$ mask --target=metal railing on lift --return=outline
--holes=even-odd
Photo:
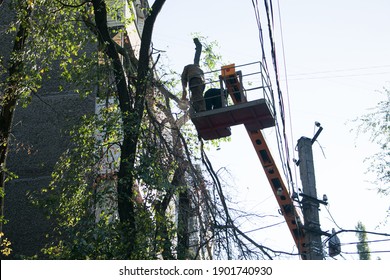
[[[248,101],[260,99],[264,98],[267,102],[270,108],[273,116],[275,113],[275,105],[273,92],[272,90],[270,77],[266,69],[260,61],[255,61],[257,62],[245,63],[247,64],[233,65],[237,73],[241,73],[240,75],[242,90],[245,97]],[[221,69],[205,72],[204,71],[205,81],[205,91],[211,88],[219,88],[221,91],[221,101],[224,107],[227,106],[232,106],[236,105],[232,102],[227,102],[226,95],[226,89],[221,82]],[[206,101],[209,98],[216,98],[214,97],[204,97]],[[191,100],[195,102],[199,100]],[[220,79],[216,80],[217,76]],[[246,79],[249,77],[251,79]]]

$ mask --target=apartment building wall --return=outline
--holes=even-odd
[[[7,182],[5,189],[6,195],[4,202],[4,214],[7,221],[3,228],[6,237],[11,243],[12,253],[11,258],[23,258],[41,254],[40,250],[47,241],[46,234],[52,231],[52,225],[42,210],[32,204],[29,195],[33,192],[48,186],[54,166],[62,153],[68,149],[70,143],[69,130],[79,123],[81,116],[95,113],[95,98],[93,94],[83,99],[69,87],[63,91],[58,91],[59,77],[59,71],[50,73],[53,78],[44,80],[41,89],[33,95],[30,103],[24,107],[18,104],[15,111],[10,142],[10,147],[7,162],[7,169],[18,177]],[[5,32],[14,16],[13,12],[9,10],[9,1],[4,1],[0,9],[0,29],[1,35],[0,46],[1,54],[7,61],[13,46],[14,34]],[[97,46],[89,46],[88,52],[94,50]],[[4,74],[0,79],[6,79]]]

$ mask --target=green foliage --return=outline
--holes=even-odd
[[[0,232],[0,250],[1,254],[7,257],[8,256],[12,253],[11,242],[7,239],[9,238],[4,238],[4,233],[2,232]]]
[[[125,26],[129,24],[134,21],[135,17],[135,15],[133,14],[125,13],[126,6],[125,1],[106,0],[107,10],[107,12],[109,19],[116,20],[114,21],[120,22]]]
[[[79,44],[86,41],[79,30],[81,25],[76,23],[80,16],[78,11],[69,12],[69,10],[61,9],[58,1],[32,0],[26,1],[14,0],[9,2],[10,14],[15,17],[8,24],[6,36],[13,48],[8,57],[0,57],[1,65],[0,72],[2,76],[0,83],[0,108],[4,108],[8,110],[7,114],[2,114],[2,123],[4,138],[0,140],[2,148],[1,155],[6,155],[8,147],[8,132],[12,126],[12,115],[17,104],[25,106],[31,101],[31,96],[41,88],[43,80],[49,77],[45,74],[51,69],[55,68],[57,62],[67,56],[69,64],[73,62],[68,58],[72,55],[76,57],[85,45]],[[6,166],[6,156],[0,164],[1,168],[0,172],[7,173],[6,181],[15,178],[15,175],[7,171]],[[1,224],[5,220],[2,215]],[[1,182],[2,191],[4,182]]]
[[[72,138],[72,146],[61,158],[58,162],[52,176],[52,181],[48,189],[42,189],[45,199],[39,198],[38,203],[48,211],[48,215],[54,219],[57,226],[52,237],[55,241],[43,251],[48,258],[61,259],[112,259],[119,255],[121,237],[117,229],[118,223],[115,219],[115,212],[108,207],[106,211],[98,211],[106,201],[115,191],[115,185],[111,184],[112,178],[104,176],[99,182],[95,181],[102,164],[101,155],[105,150],[103,146],[107,143],[103,139],[97,140],[96,131],[100,131],[105,122],[93,117],[84,117],[79,127],[71,132]],[[107,138],[114,137],[110,134]]]
[[[34,196],[36,203],[48,211],[48,216],[55,220],[56,227],[54,233],[50,237],[55,240],[42,251],[49,259],[122,259],[127,257],[126,235],[129,231],[128,226],[124,223],[119,222],[116,203],[117,190],[116,192],[117,180],[115,173],[120,157],[110,157],[110,147],[121,142],[122,135],[120,121],[120,114],[117,104],[109,103],[107,107],[103,107],[100,114],[96,116],[84,117],[79,126],[71,131],[72,141],[71,147],[59,160],[53,173],[51,185],[39,196]],[[161,145],[159,146],[154,132],[146,122],[143,126],[144,137],[139,146],[139,159],[134,171],[143,190],[144,202],[136,204],[135,215],[137,228],[134,253],[130,258],[139,259],[155,259],[162,252],[167,240],[173,237],[175,233],[173,221],[164,216],[155,215],[153,205],[164,198],[165,193],[172,189],[169,181],[172,177],[172,171],[175,167],[174,161],[167,160],[168,156]],[[163,233],[157,229],[157,223],[162,224],[167,233]]]
[[[385,88],[381,93],[384,97],[383,100],[378,103],[376,107],[372,109],[369,113],[363,115],[354,121],[358,123],[357,134],[366,133],[370,134],[370,140],[378,145],[380,149],[377,153],[366,159],[369,167],[368,171],[376,175],[376,180],[374,183],[379,186],[377,191],[388,196],[390,192],[390,115],[390,90]]]
[[[154,127],[145,119],[141,128],[141,140],[138,145],[138,156],[137,165],[134,167],[137,174],[137,178],[140,180],[141,184],[151,187],[155,190],[166,192],[171,186],[171,182],[174,170],[177,166],[174,156],[167,149],[165,140],[161,139],[161,136],[159,132],[154,130]]]
[[[48,188],[43,190],[44,199],[38,198],[36,202],[48,211],[48,215],[54,219],[57,225],[53,235],[54,241],[42,251],[48,258],[59,259],[122,259],[127,257],[127,251],[126,236],[129,231],[128,226],[118,221],[117,207],[116,172],[120,158],[113,154],[122,140],[120,113],[118,106],[115,102],[108,102],[100,110],[100,115],[83,118],[78,127],[71,131],[72,141],[71,147],[61,158],[58,162],[52,176],[52,182]],[[155,234],[155,225],[150,204],[137,206],[135,218],[137,226],[136,243],[136,249],[131,258],[147,259],[155,258],[153,241]],[[147,170],[139,169],[149,173],[148,177],[145,173],[145,178],[150,177],[147,188],[156,189],[161,180],[162,175],[156,178],[154,168],[158,171],[158,164]],[[139,161],[146,161],[142,157]],[[147,152],[146,156],[152,154]]]
[[[11,77],[9,77],[0,84],[0,88],[4,88],[12,84],[17,84],[11,96],[2,98],[1,102],[6,102],[11,98],[17,98],[21,104],[28,104],[31,99],[31,93],[37,92],[42,85],[43,80],[48,80],[52,69],[61,70],[61,76],[67,84],[67,90],[71,89],[81,92],[85,95],[91,92],[91,82],[94,82],[96,78],[92,75],[91,69],[96,68],[96,57],[92,52],[87,56],[85,50],[90,49],[93,43],[96,43],[96,39],[85,26],[83,19],[87,16],[88,12],[86,8],[86,4],[81,5],[77,8],[65,7],[61,5],[59,1],[51,1],[43,0],[27,1],[22,4],[15,0],[11,2],[13,9],[16,13],[15,21],[9,23],[8,34],[15,34],[16,41],[20,40],[16,35],[19,25],[23,24],[27,26],[28,30],[27,37],[23,50],[11,54],[10,61],[13,63],[21,62],[22,67]],[[80,4],[81,1],[68,1],[67,5]],[[28,8],[32,9],[31,16],[26,20]],[[70,83],[77,85],[79,87],[70,86]]]
[[[194,33],[191,35],[195,38],[198,38],[199,40],[202,44],[202,51],[203,59],[201,59],[202,63],[202,68],[206,71],[215,71],[218,65],[222,65],[221,63],[222,57],[216,50],[219,46],[217,41],[209,41],[208,37],[203,36],[198,33]],[[218,76],[217,74],[216,77]]]
[[[359,255],[359,259],[362,260],[370,260],[371,258],[370,250],[367,241],[367,236],[366,232],[365,227],[362,222],[359,221],[356,227],[357,232],[356,235],[358,237],[359,243],[357,244],[357,248]]]

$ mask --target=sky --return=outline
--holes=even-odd
[[[387,210],[390,206],[389,197],[382,197],[375,192],[376,186],[371,183],[372,175],[365,173],[369,165],[363,160],[377,151],[378,147],[370,141],[369,135],[358,135],[350,130],[357,126],[352,120],[368,112],[385,96],[378,93],[385,87],[390,88],[390,40],[389,36],[390,18],[390,2],[386,0],[333,0],[323,1],[301,0],[289,1],[273,1],[276,55],[286,112],[287,134],[291,158],[299,158],[295,148],[299,138],[303,136],[312,138],[316,131],[315,122],[320,122],[324,129],[313,148],[317,192],[320,199],[324,193],[328,196],[329,205],[320,207],[321,230],[326,231],[345,229],[354,229],[358,221],[362,222],[368,231],[390,233],[390,226],[384,223]],[[194,54],[193,34],[198,33],[209,40],[218,42],[217,52],[222,55],[221,65],[232,63],[238,65],[261,60],[262,56],[258,27],[251,0],[197,0],[167,0],[156,21],[153,39],[154,48],[165,51],[164,64],[179,74],[186,64],[192,63]],[[231,187],[227,189],[228,194],[240,209],[246,209],[260,215],[270,215],[267,219],[242,221],[240,225],[248,231],[283,221],[283,217],[278,214],[278,207],[260,163],[243,125],[232,128],[231,141],[220,145],[219,149],[210,150],[209,156],[216,170],[225,166],[230,172],[226,179]],[[268,247],[290,252],[294,250],[294,243],[286,224],[253,232],[259,242]],[[267,22],[263,12],[264,1],[258,1],[259,6],[268,66],[272,69]],[[278,156],[274,127],[263,130],[275,160]],[[359,259],[356,253],[356,244],[342,246],[345,253],[336,259]],[[370,242],[371,251],[390,251],[390,241]],[[343,244],[357,241],[354,233],[343,233],[338,236]],[[298,169],[291,163],[295,185],[301,188]],[[390,253],[374,253],[371,258],[390,259]],[[369,234],[368,239],[372,241],[387,238]]]

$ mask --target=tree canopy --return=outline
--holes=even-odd
[[[356,130],[358,134],[366,133],[370,135],[370,140],[379,146],[379,151],[366,159],[369,167],[367,172],[373,173],[376,177],[376,181],[374,182],[378,187],[378,192],[387,195],[390,193],[390,145],[389,147],[390,139],[390,90],[385,87],[379,94],[384,98],[373,108],[371,108],[369,112],[355,119],[358,125]]]
[[[356,237],[357,235],[359,241],[357,245],[356,245],[358,253],[359,253],[359,259],[362,260],[370,260],[371,258],[370,250],[367,241],[367,236],[365,227],[362,222],[359,221],[356,227]]]

